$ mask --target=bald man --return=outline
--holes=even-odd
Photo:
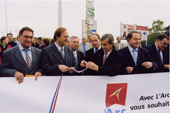
[[[82,51],[84,53],[91,48],[92,48],[92,46],[89,42],[88,44],[87,41],[86,37],[82,37],[82,43],[79,44],[78,50]]]

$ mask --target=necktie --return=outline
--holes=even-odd
[[[28,49],[24,49],[26,52],[26,56],[25,61],[29,69],[31,66],[31,60],[28,54]]]
[[[137,56],[136,55],[137,50],[132,50],[133,54],[132,56],[134,61],[136,67]]]
[[[84,54],[86,50],[85,45],[83,42],[84,47],[83,45],[83,52]]]
[[[64,58],[63,47],[62,49],[61,47],[60,53],[62,56],[64,60]]]
[[[161,64],[163,64],[160,52],[160,50],[158,50],[160,61],[161,59]]]
[[[76,54],[74,50],[73,53],[75,58],[76,58]]]
[[[105,52],[103,62],[103,66],[107,57],[107,52]]]
[[[95,48],[95,52],[98,51],[98,48]]]

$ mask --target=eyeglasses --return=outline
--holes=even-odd
[[[31,38],[32,40],[33,36],[24,35],[23,37],[27,38]]]

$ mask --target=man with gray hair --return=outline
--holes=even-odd
[[[114,38],[112,34],[104,34],[101,38],[101,43],[102,49],[98,50],[94,55],[91,62],[82,61],[81,64],[82,67],[88,67],[89,69],[89,73],[86,74],[90,75],[107,75],[111,76],[118,75],[122,67],[124,61],[123,60],[122,61],[123,57],[119,52],[115,50],[113,46],[114,42]]]
[[[78,70],[84,69],[80,66],[81,61],[84,60],[84,56],[83,52],[82,52],[78,50],[77,50],[79,46],[79,38],[77,36],[73,36],[69,38],[69,46],[73,51],[74,56],[76,60],[76,66],[78,66]],[[82,73],[81,72],[81,74],[82,74]]]

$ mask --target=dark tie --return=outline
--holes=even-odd
[[[86,50],[85,45],[83,42],[83,52],[85,53]]]
[[[63,47],[62,49],[61,47],[60,53],[62,56],[64,60],[64,58]]]
[[[160,52],[160,50],[158,50],[160,61],[161,59],[161,64],[163,64]]]
[[[98,51],[98,48],[95,48],[95,52]]]
[[[137,61],[137,57],[135,53],[138,51],[136,50],[132,50],[133,55],[132,55],[135,65],[137,64],[136,61]]]
[[[103,66],[107,57],[107,52],[104,53]]]
[[[31,69],[31,60],[28,54],[28,49],[24,49],[26,52],[26,56],[25,61],[29,69],[30,67]]]

